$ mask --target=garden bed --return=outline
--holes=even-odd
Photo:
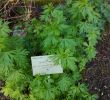
[[[106,32],[103,34],[101,42],[100,40],[97,46],[97,50],[98,52],[96,57],[92,62],[88,64],[88,67],[86,73],[86,80],[89,85],[89,88],[92,93],[97,93],[99,96],[99,100],[110,100],[110,29],[108,28],[110,28],[108,25],[106,28]]]
[[[109,100],[110,98],[110,32],[109,27],[110,29],[109,25],[107,28],[106,26],[106,30],[102,37],[102,40],[98,42],[100,43],[97,44],[97,52],[98,52],[96,57],[93,61],[88,64],[88,68],[86,69],[85,76],[85,80],[87,83],[88,85],[89,83],[89,89],[91,93],[95,93],[99,95],[99,100]],[[1,94],[0,92],[0,100],[10,100],[7,97],[3,96],[2,92]],[[4,82],[2,81],[0,81],[0,89],[3,85],[4,87]]]
[[[0,29],[0,80],[4,80],[0,82],[0,100],[9,100],[4,96],[9,96],[11,99],[18,100],[63,100],[108,100],[110,99],[110,72],[109,68],[110,50],[109,45],[110,47],[110,39],[109,25],[106,26],[105,31],[103,35],[101,34],[104,30],[104,26],[106,22],[110,22],[110,16],[109,14],[110,10],[110,6],[107,2],[103,1],[99,2],[98,0],[94,1],[84,0],[79,0],[76,2],[73,0],[66,1],[64,5],[62,4],[55,5],[56,3],[51,2],[36,5],[36,3],[28,0],[29,2],[22,0],[18,2],[15,0],[15,3],[10,1],[1,9]],[[42,56],[44,55],[54,55],[52,60],[55,64],[60,65],[63,69],[63,74],[43,75],[39,75],[43,73],[36,74],[36,76],[33,76],[32,71],[32,67],[31,60],[32,56]],[[97,53],[95,52],[97,48]],[[6,10],[6,14],[4,13]],[[84,71],[84,75],[82,74]],[[19,7],[16,9],[14,8]],[[7,22],[4,21],[7,20]]]

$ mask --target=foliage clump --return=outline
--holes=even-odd
[[[95,94],[90,94],[88,90],[87,85],[81,82],[82,78],[81,72],[85,69],[86,64],[94,58],[97,53],[95,47],[97,43],[98,39],[100,39],[101,32],[103,28],[104,22],[103,15],[108,19],[106,12],[108,11],[108,9],[99,14],[100,10],[99,2],[95,2],[87,0],[78,0],[76,1],[68,0],[65,5],[54,6],[51,4],[44,6],[44,9],[39,19],[33,19],[28,23],[24,24],[25,28],[26,36],[22,37],[18,36],[9,36],[10,30],[7,23],[2,21],[4,20],[0,20],[0,78],[6,82],[5,87],[2,88],[2,92],[7,96],[9,96],[13,99],[18,100],[71,100],[95,100],[99,97]],[[47,75],[43,76],[37,75],[34,77],[32,76],[31,69],[30,56],[40,55],[50,55],[54,55],[54,59],[55,63],[61,64],[64,70],[64,74],[51,75]]]

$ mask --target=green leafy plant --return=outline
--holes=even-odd
[[[58,77],[54,79],[54,75],[49,78],[55,81],[53,82],[57,84],[51,84],[52,87],[56,86],[56,91],[60,94],[56,94],[52,92],[52,97],[50,96],[47,100],[55,99],[55,98],[59,99],[63,98],[64,99],[69,99],[71,98],[75,100],[76,98],[79,100],[85,99],[93,100],[98,97],[96,95],[92,95],[92,96],[88,93],[87,86],[79,82],[81,79],[81,73],[85,68],[86,63],[95,57],[96,53],[95,46],[99,37],[100,37],[100,28],[98,24],[101,20],[100,19],[100,14],[96,11],[95,11],[93,6],[86,0],[85,1],[81,1],[73,2],[73,4],[67,5],[67,8],[62,5],[59,6],[54,8],[51,3],[48,5],[44,7],[44,10],[40,18],[41,22],[35,21],[38,22],[35,29],[36,33],[36,34],[40,33],[39,35],[43,41],[42,44],[42,48],[45,54],[51,54],[55,56],[56,62],[61,64],[64,69],[64,74],[62,75],[58,75]],[[68,12],[63,9],[69,9]],[[39,99],[44,99],[43,96],[39,96],[42,97]],[[45,92],[43,90],[42,94],[44,95]],[[36,28],[40,26],[43,26],[40,28]],[[67,14],[71,15],[69,16],[65,15]],[[37,92],[32,94],[37,94],[38,90]],[[45,90],[48,91],[47,87]],[[43,76],[43,80],[45,80],[44,78]],[[38,88],[37,86],[36,91]],[[72,22],[74,23],[69,23]],[[39,81],[41,80],[36,80]],[[44,90],[43,86],[42,87]]]
[[[22,98],[22,93],[23,91],[26,86],[26,85],[30,78],[28,75],[28,63],[27,56],[28,52],[23,48],[23,42],[22,38],[16,36],[12,37],[10,37],[8,33],[10,32],[10,30],[8,26],[8,23],[6,22],[2,22],[4,21],[0,20],[0,79],[4,80],[5,81],[6,81],[5,87],[3,87],[2,91],[2,93],[3,91],[6,96],[9,96],[18,100],[21,96]]]
[[[87,85],[81,81],[83,76],[81,75],[83,71],[86,67],[86,63],[92,60],[95,56],[97,52],[95,47],[101,34],[100,34],[103,28],[102,21],[104,25],[104,19],[103,19],[105,11],[104,10],[104,14],[100,13],[100,6],[98,0],[96,2],[88,0],[69,0],[63,5],[54,6],[51,4],[43,6],[45,7],[39,19],[32,19],[31,21],[21,25],[23,27],[25,27],[26,36],[22,37],[18,36],[9,36],[10,30],[7,22],[3,22],[3,20],[0,20],[0,78],[5,81],[5,87],[3,87],[1,91],[7,96],[8,96],[14,100],[72,100],[95,100],[99,97],[95,94],[90,94]],[[58,64],[61,64],[64,70],[64,74],[46,75],[43,76],[37,75],[34,77],[32,76],[30,60],[30,57],[36,55],[54,55],[53,61]]]

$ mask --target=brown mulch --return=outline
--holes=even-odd
[[[108,24],[105,29],[106,30],[102,37],[101,41],[99,41],[99,44],[98,42],[96,49],[97,47],[97,52],[98,52],[96,57],[93,61],[88,64],[88,67],[85,73],[85,79],[87,83],[88,85],[89,83],[89,89],[91,93],[97,93],[99,95],[99,99],[97,100],[110,100],[110,27]]]

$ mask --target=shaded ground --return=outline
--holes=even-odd
[[[97,93],[99,96],[100,97],[99,100],[110,100],[110,26],[109,27],[107,24],[106,31],[103,35],[102,39],[97,46],[97,53],[98,51],[96,58],[89,64],[88,65],[87,71],[85,73],[86,82],[89,84],[89,88],[91,93]]]

